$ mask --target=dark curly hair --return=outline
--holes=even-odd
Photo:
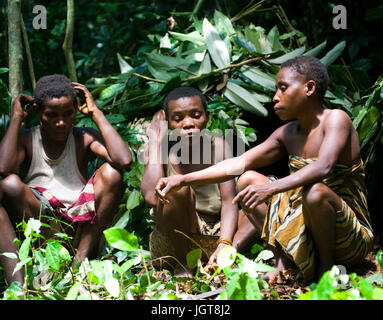
[[[329,82],[329,78],[326,66],[324,66],[320,60],[314,57],[310,56],[301,56],[289,60],[281,64],[281,69],[286,67],[291,68],[298,73],[303,75],[306,77],[306,81],[313,80],[315,81],[319,98],[323,100],[325,94],[328,87]]]
[[[73,88],[71,80],[65,76],[60,74],[54,74],[41,77],[37,82],[34,92],[34,96],[36,105],[40,108],[44,108],[44,102],[48,99],[64,97],[67,97],[71,99],[75,105],[77,104],[76,95],[75,89]]]
[[[169,101],[176,100],[180,98],[189,97],[195,97],[195,96],[199,97],[203,106],[205,111],[206,111],[207,107],[207,102],[205,96],[198,90],[192,87],[188,87],[186,86],[184,87],[179,87],[175,89],[172,90],[165,98],[163,106],[166,116],[168,116],[168,105]]]

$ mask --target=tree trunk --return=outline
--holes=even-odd
[[[23,91],[22,78],[22,61],[23,63],[22,45],[21,22],[20,23],[21,13],[21,0],[8,0],[8,32],[9,64],[9,89],[12,103],[17,96],[17,95]]]
[[[66,32],[64,42],[62,47],[63,49],[67,65],[69,78],[73,81],[77,82],[77,77],[74,58],[72,50],[73,37],[74,31],[74,14],[75,10],[74,5],[74,0],[67,0],[67,17]]]

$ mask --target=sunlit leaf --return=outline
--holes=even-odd
[[[110,228],[106,230],[105,229],[104,234],[106,239],[110,246],[117,249],[126,251],[137,250],[138,248],[138,242],[137,237],[131,234],[127,231],[125,229],[119,228]]]
[[[198,264],[198,260],[200,260],[202,256],[202,250],[199,248],[192,250],[191,251],[187,253],[186,258],[187,264],[189,268],[193,268],[197,267]]]
[[[232,102],[237,105],[250,112],[263,117],[267,116],[267,111],[255,97],[250,92],[238,85],[229,80],[226,87],[224,91],[224,95]]]
[[[218,68],[224,67],[230,64],[230,59],[229,50],[227,46],[223,40],[222,40],[214,26],[212,26],[210,22],[205,18],[203,21],[203,27],[204,37],[210,54],[213,61]]]

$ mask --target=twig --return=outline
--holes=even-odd
[[[207,252],[194,240],[190,237],[181,231],[180,231],[176,229],[173,230],[177,233],[180,233],[181,234],[187,238],[200,248],[205,254],[207,257],[208,259],[209,257],[209,256]]]
[[[236,64],[232,64],[227,66],[212,70],[211,72],[214,73],[218,73],[228,69],[237,68],[241,67],[242,66],[253,62],[262,60],[266,59],[271,55],[267,55],[263,57],[257,57],[246,60]],[[183,82],[190,81],[194,80],[199,78],[201,76],[194,76],[196,77],[192,77],[184,79]]]
[[[166,83],[166,81],[165,80],[161,80],[153,78],[148,77],[137,73],[135,72],[131,74],[134,75],[138,77],[142,78],[146,80],[151,81],[162,83]]]
[[[151,283],[149,274],[148,269],[146,265],[146,264],[142,251],[142,249],[143,251],[142,246],[140,246],[141,257],[143,262],[144,268],[146,272],[149,286],[151,286]]]

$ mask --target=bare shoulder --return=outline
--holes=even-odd
[[[295,120],[287,123],[276,129],[269,137],[279,141],[280,142],[285,142],[287,138],[290,138],[294,136],[294,134],[296,134],[298,126],[298,122],[299,121]]]
[[[351,118],[348,115],[345,111],[338,109],[326,109],[326,111],[323,119],[325,127],[331,126],[331,127],[335,126],[336,127],[349,127],[347,128],[353,127]]]

